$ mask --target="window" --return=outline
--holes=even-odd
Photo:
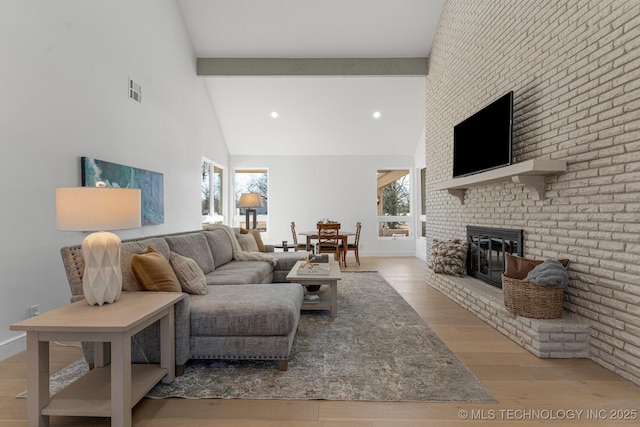
[[[224,169],[204,157],[201,164],[202,175],[201,192],[202,223],[224,223],[223,190],[223,181]]]
[[[421,229],[421,236],[426,238],[426,168],[422,168],[420,171],[420,197],[421,195],[420,204],[420,212],[419,221]]]
[[[406,169],[400,170],[377,170],[377,178],[378,236],[387,238],[405,238],[411,236],[410,205],[410,171]]]
[[[268,224],[268,171],[265,169],[239,169],[235,171],[235,179],[234,183],[235,193],[235,201],[236,213],[234,219],[234,226],[245,228],[246,224],[246,212],[245,208],[237,208],[241,193],[258,193],[261,197],[263,206],[256,208],[258,221],[257,228],[262,232],[266,232]]]

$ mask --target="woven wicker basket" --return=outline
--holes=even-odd
[[[502,275],[502,282],[504,297],[504,302],[508,311],[516,315],[530,318],[543,319],[553,319],[561,317],[563,306],[563,289],[556,288],[551,286],[540,286],[532,283]]]

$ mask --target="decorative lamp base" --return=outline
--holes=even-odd
[[[119,237],[113,233],[100,231],[91,234],[84,239],[82,243],[82,248],[85,265],[83,280],[83,291],[85,298],[89,305],[102,305],[105,303],[112,303],[118,300],[120,296],[122,288],[122,274],[120,262],[120,251],[121,241]]]

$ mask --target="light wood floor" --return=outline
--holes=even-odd
[[[358,267],[351,256],[348,270],[379,271],[405,298],[430,326],[496,397],[497,403],[474,404],[461,402],[453,403],[290,401],[212,400],[142,400],[134,410],[134,425],[138,427],[235,427],[239,426],[332,427],[399,427],[471,425],[476,426],[512,426],[523,427],[550,423],[601,426],[638,425],[640,406],[640,388],[588,360],[538,359],[427,285],[424,278],[425,263],[415,258],[361,258],[362,265]],[[26,400],[13,397],[26,388],[26,356],[22,353],[0,362],[0,427],[26,426]],[[79,358],[80,352],[77,347],[52,346],[52,372]],[[109,426],[109,419],[51,417],[51,426]],[[613,420],[616,415],[637,419],[629,421]],[[466,413],[470,419],[463,420]]]

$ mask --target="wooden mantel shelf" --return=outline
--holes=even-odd
[[[452,179],[435,185],[433,190],[446,190],[451,194],[459,198],[463,205],[465,193],[468,188],[490,184],[510,180],[517,184],[523,184],[532,194],[533,199],[538,200],[544,200],[544,182],[545,176],[567,172],[566,160],[536,159],[532,159],[523,162],[468,176]]]

